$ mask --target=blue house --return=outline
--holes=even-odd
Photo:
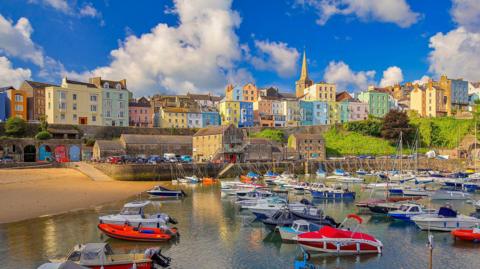
[[[220,116],[218,112],[216,111],[202,111],[202,127],[217,126],[221,124],[220,121]]]
[[[329,110],[328,104],[327,102],[319,101],[314,101],[312,102],[313,110],[313,116],[312,114],[313,120],[313,125],[325,125],[329,124],[329,114],[328,116]]]
[[[10,114],[10,100],[6,91],[12,88],[10,87],[3,87],[5,88],[0,88],[0,122],[4,122],[5,121],[9,118]]]
[[[253,127],[254,125],[253,105],[253,103],[251,102],[242,102],[244,101],[240,102],[240,117],[238,125],[238,127]]]
[[[303,126],[309,126],[313,125],[313,106],[314,102],[302,101],[300,101],[300,125]]]
[[[463,106],[468,105],[468,82],[462,79],[452,79],[451,82],[451,102],[453,106]]]

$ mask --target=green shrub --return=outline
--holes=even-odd
[[[357,121],[349,122],[344,124],[344,128],[348,131],[356,132],[362,134],[370,136],[380,137],[381,133],[381,129],[383,125],[381,120],[375,119],[367,119],[369,120]]]
[[[42,131],[38,132],[35,136],[35,139],[40,140],[44,140],[51,139],[52,137],[52,135],[47,131]]]
[[[286,142],[285,135],[283,131],[282,130],[274,129],[265,129],[261,131],[256,133],[253,133],[249,135],[250,137],[259,138],[264,138],[272,141],[281,142],[281,143]]]
[[[17,117],[11,117],[6,121],[5,126],[5,132],[8,136],[9,135],[16,137],[19,137],[24,135],[27,127],[27,124],[25,120]]]
[[[396,148],[393,146],[386,140],[380,138],[369,136],[354,132],[349,132],[336,128],[332,128],[324,134],[327,156],[335,156],[358,155],[388,155],[395,154]]]

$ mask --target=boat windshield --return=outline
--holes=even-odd
[[[407,205],[401,205],[399,209],[401,211],[407,212],[406,211],[408,210],[409,206]]]
[[[141,215],[142,211],[142,208],[134,207],[125,207],[121,210],[120,214],[123,215]]]

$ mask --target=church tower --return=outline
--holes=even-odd
[[[309,79],[308,75],[308,71],[306,53],[304,49],[302,64],[301,74],[299,80],[296,81],[296,97],[298,98],[304,95],[304,89],[309,87],[313,85],[313,81]]]

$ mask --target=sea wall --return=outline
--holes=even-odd
[[[329,160],[321,162],[315,161],[268,163],[248,163],[236,164],[222,177],[230,178],[245,174],[249,171],[254,171],[260,174],[266,173],[269,169],[278,172],[289,171],[298,174],[303,174],[308,168],[308,172],[312,174],[321,166],[328,172],[332,172],[335,169],[340,168],[352,173],[360,169],[364,169],[368,171],[375,170],[387,170],[400,169],[400,161],[393,159],[376,159],[372,160],[360,159],[352,159],[350,160]],[[169,180],[185,176],[195,175],[203,177],[208,176],[215,177],[229,164],[173,164],[167,163],[155,165],[139,164],[129,164],[121,165],[100,163],[102,164],[94,164],[96,168],[113,178],[117,180]],[[417,164],[414,160],[402,160],[401,163],[403,170],[414,170],[416,166],[420,169],[429,169],[448,172],[461,171],[465,169],[465,162],[461,160],[450,160],[420,159]]]

